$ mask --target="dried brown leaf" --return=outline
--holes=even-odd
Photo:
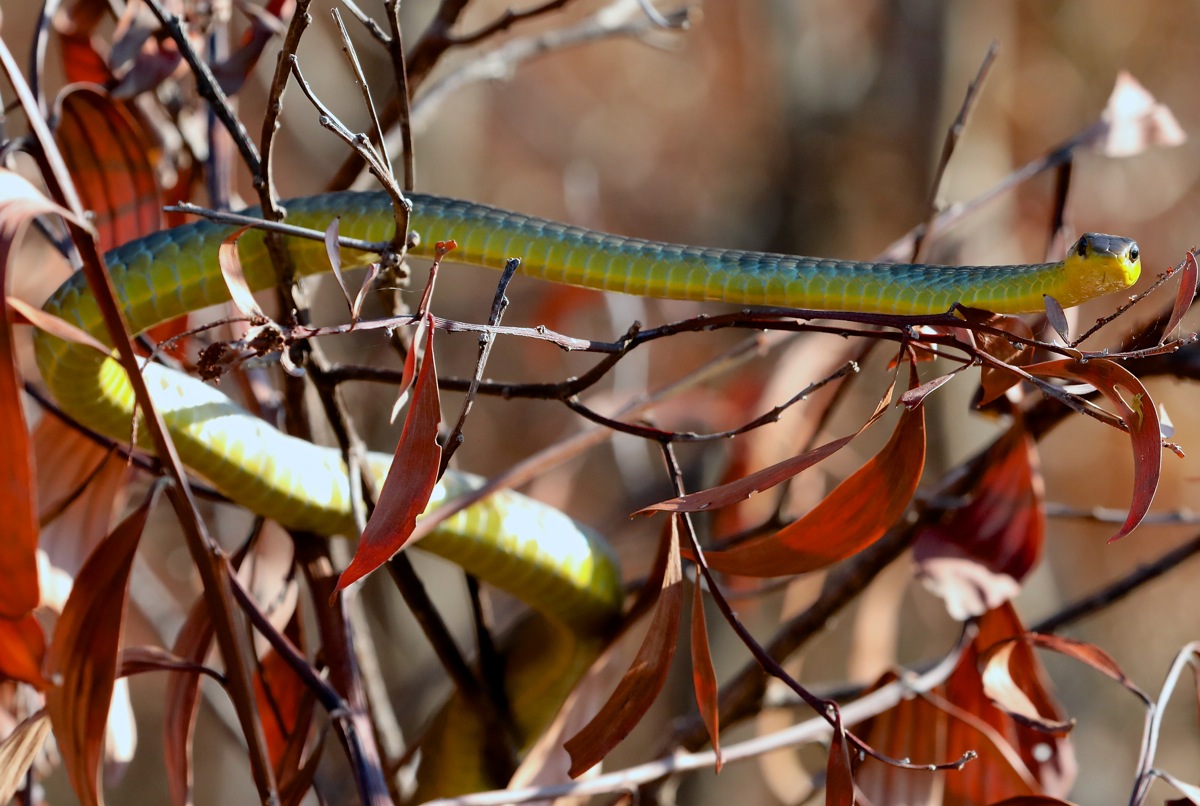
[[[51,727],[48,716],[44,710],[25,719],[7,736],[0,743],[0,803],[9,803],[24,785],[30,768],[42,749]]]
[[[664,683],[675,651],[683,598],[681,565],[678,528],[673,515],[669,528],[667,561],[659,585],[660,593],[645,637],[632,664],[621,679],[612,695],[592,720],[564,744],[571,758],[570,776],[577,777],[602,760],[636,725],[655,700]]]
[[[52,685],[47,694],[46,700],[56,739],[75,792],[86,805],[102,803],[98,778],[109,709],[118,669],[118,652],[123,626],[130,571],[147,517],[156,495],[152,494],[112,532],[110,536],[93,551],[77,576],[75,584],[56,626],[47,655],[46,665]]]

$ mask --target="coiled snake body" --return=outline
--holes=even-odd
[[[1067,306],[1132,285],[1141,270],[1135,242],[1113,236],[1086,234],[1061,262],[1026,266],[953,267],[865,263],[682,246],[609,235],[467,202],[414,194],[411,227],[421,237],[415,255],[428,256],[435,241],[456,240],[455,261],[501,268],[508,257],[520,257],[522,273],[562,283],[647,296],[816,309],[916,314],[945,312],[955,303],[1009,313],[1040,311],[1046,294]],[[145,368],[149,387],[184,461],[237,503],[291,527],[328,534],[353,534],[347,477],[339,452],[286,436],[242,410],[214,387],[153,363]],[[515,493],[502,493],[456,515],[420,545],[513,594],[569,629],[585,633],[612,624],[621,607],[621,577],[607,544],[560,513]],[[132,333],[230,298],[216,259],[218,247],[233,228],[199,221],[138,240],[105,256]],[[41,332],[36,335],[36,354],[45,382],[66,412],[115,439],[128,439],[134,398],[125,373],[115,360]],[[341,216],[341,235],[386,242],[394,225],[389,198],[379,193],[340,193],[288,201],[289,223],[323,230],[334,216]],[[54,293],[44,308],[106,341],[102,318],[79,273]],[[259,234],[251,233],[238,242],[244,270],[252,289],[264,289],[276,281]],[[328,269],[323,244],[290,238],[289,247],[301,274]],[[451,471],[436,488],[433,506],[479,484],[472,476]],[[391,457],[372,453],[369,463],[381,481]]]

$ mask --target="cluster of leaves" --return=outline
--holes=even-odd
[[[56,19],[69,77],[105,86],[64,90],[52,135],[48,103],[26,85],[3,44],[3,66],[29,122],[30,136],[18,146],[37,158],[49,197],[12,172],[0,173],[0,280],[22,229],[37,216],[61,215],[108,322],[110,336],[133,379],[158,460],[115,446],[51,414],[28,436],[10,325],[33,321],[69,338],[80,338],[12,299],[0,312],[0,439],[15,459],[1,468],[0,513],[11,534],[0,559],[0,675],[43,693],[45,705],[0,742],[0,801],[17,791],[51,728],[76,791],[86,803],[100,802],[99,773],[116,680],[137,672],[169,672],[165,757],[175,803],[191,798],[190,744],[203,673],[222,683],[237,711],[256,784],[265,799],[296,803],[311,789],[324,748],[316,708],[323,709],[343,746],[363,801],[388,802],[395,792],[355,658],[371,637],[350,627],[347,585],[386,564],[402,587],[409,572],[398,550],[496,486],[519,483],[517,472],[416,522],[452,452],[475,394],[552,397],[614,432],[633,433],[659,444],[677,495],[644,511],[668,513],[656,560],[628,623],[650,612],[646,638],[604,707],[566,743],[573,776],[590,769],[633,729],[664,686],[682,620],[686,560],[696,567],[689,630],[699,726],[682,725],[662,759],[576,784],[508,793],[511,800],[647,788],[685,770],[759,755],[772,747],[759,740],[721,748],[719,728],[760,712],[767,675],[781,680],[818,715],[772,739],[787,744],[828,740],[827,803],[886,802],[891,791],[939,793],[944,802],[1062,802],[1074,781],[1068,719],[1054,698],[1033,649],[1050,649],[1085,663],[1124,685],[1146,704],[1147,735],[1133,797],[1142,798],[1157,775],[1200,804],[1196,789],[1153,768],[1155,741],[1172,682],[1156,701],[1135,687],[1100,648],[1026,630],[1009,602],[1040,557],[1045,521],[1035,441],[1068,411],[1128,433],[1136,478],[1130,509],[1113,540],[1128,534],[1145,518],[1159,480],[1164,423],[1138,376],[1169,370],[1162,360],[1193,340],[1173,337],[1196,292],[1196,261],[1190,254],[1170,275],[1181,277],[1175,303],[1112,349],[1084,351],[1052,310],[1058,341],[1022,321],[965,309],[922,318],[770,310],[694,318],[599,343],[539,329],[499,328],[507,274],[487,325],[447,321],[430,312],[434,272],[419,308],[372,322],[361,321],[361,293],[342,329],[269,322],[239,278],[235,249],[222,249],[222,269],[243,315],[273,335],[247,337],[255,350],[305,346],[299,358],[318,387],[352,468],[359,464],[353,425],[334,393],[339,382],[368,372],[325,365],[312,337],[353,329],[413,327],[397,382],[409,403],[392,473],[381,488],[352,563],[336,578],[326,544],[308,535],[259,535],[233,558],[218,550],[195,507],[196,484],[180,468],[136,369],[137,357],[103,276],[101,251],[161,228],[160,201],[189,198],[199,173],[195,153],[162,154],[133,98],[189,72],[222,119],[237,122],[224,96],[235,92],[276,31],[290,19],[284,55],[295,54],[308,3],[273,2],[256,12],[240,47],[208,71],[178,17],[188,9],[130,3],[107,54],[96,42],[106,4],[84,1]],[[879,344],[898,344],[893,370],[908,373],[906,392],[890,384],[870,416],[855,431],[705,491],[685,491],[673,445],[761,430],[811,390],[739,429],[713,435],[679,434],[636,422],[637,406],[610,417],[594,412],[578,396],[639,346],[684,332],[717,329],[846,335],[858,361]],[[848,703],[815,696],[781,665],[885,565],[911,546],[921,575],[955,616],[969,622],[957,647],[918,679],[890,674]],[[204,589],[170,650],[122,645],[131,569],[150,508],[164,489],[178,513]],[[737,539],[707,551],[695,537],[693,514],[735,507],[833,456],[899,405],[900,411],[885,446],[802,517],[785,524],[756,523]],[[1003,436],[915,502],[925,465],[925,400],[966,368],[982,366],[980,403],[1012,418]],[[749,577],[788,577],[837,566],[841,585],[762,646],[738,620],[714,572]],[[1059,168],[1085,147],[1116,155],[1171,141],[1161,108],[1125,83],[1099,122],[1042,160],[1039,169]],[[603,354],[593,371],[564,383],[498,385],[482,381],[490,342],[501,333]],[[399,87],[414,87],[448,48],[476,44],[520,21],[567,5],[554,1],[462,36],[449,34],[467,3],[447,1],[406,59],[393,4],[388,4],[390,33],[373,29],[396,61]],[[103,508],[64,548],[64,520],[39,528],[33,466],[55,467],[50,450],[69,444],[76,469],[51,513],[60,515],[80,496]],[[711,599],[754,657],[743,672],[720,687],[709,655],[705,600]],[[397,199],[398,234],[406,233],[403,194],[382,149],[382,125],[406,122],[406,88],[387,107],[376,135],[346,138]],[[476,330],[484,336],[474,378],[438,378],[434,334],[438,330]],[[407,587],[457,685],[485,690],[432,609]],[[110,532],[107,520],[126,493],[125,455],[165,478]],[[469,392],[454,432],[439,446],[439,385]],[[271,211],[270,157],[230,125]],[[319,638],[305,635],[293,569],[299,568],[311,593]],[[52,573],[43,556],[73,553],[76,563],[54,562],[72,577],[69,596],[55,599]],[[921,382],[917,369],[934,356],[957,364],[952,372]],[[236,350],[208,363],[213,372],[232,372],[246,353]],[[162,191],[156,169],[163,158],[175,166],[175,186]],[[34,613],[40,606],[59,613],[50,638]],[[274,99],[297,70],[281,57]],[[816,385],[843,388],[853,373],[840,369]],[[938,213],[936,230],[970,211],[962,207]],[[224,663],[221,673],[205,665],[214,642]],[[336,228],[322,236],[336,265]],[[187,327],[178,324],[152,336],[169,340]],[[683,752],[709,742],[712,753]],[[1179,668],[1197,652],[1187,647]]]

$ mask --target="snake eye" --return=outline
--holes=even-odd
[[[1138,261],[1140,254],[1139,248],[1136,244],[1132,244],[1130,248],[1128,253],[1129,259],[1132,263]]]
[[[1076,243],[1075,251],[1080,258],[1087,258],[1087,243],[1086,238],[1082,238]]]

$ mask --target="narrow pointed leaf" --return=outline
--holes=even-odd
[[[1064,343],[1070,343],[1069,325],[1066,314],[1061,304],[1053,296],[1043,295],[1044,303],[1047,321]]]
[[[1191,306],[1196,294],[1200,275],[1196,256],[1194,252],[1190,251],[1186,255],[1179,273],[1179,283],[1176,297],[1170,317],[1164,328],[1160,342],[1165,342],[1171,335]]]
[[[650,514],[656,511],[679,512],[693,512],[724,507],[745,500],[755,494],[784,482],[832,455],[844,447],[879,419],[886,411],[891,401],[894,388],[892,383],[887,390],[869,419],[856,431],[811,450],[725,484],[647,506],[634,514]]]
[[[130,572],[138,543],[156,495],[151,494],[142,505],[116,527],[108,538],[96,548],[82,568],[56,626],[47,657],[47,665],[52,686],[47,693],[47,709],[54,727],[55,736],[74,790],[84,804],[100,804],[99,775],[102,750],[114,682],[118,672],[118,654],[123,624]]]
[[[924,409],[920,406],[902,412],[891,438],[880,452],[839,485],[809,513],[772,535],[745,542],[727,550],[705,553],[709,566],[721,572],[758,577],[772,577],[805,573],[825,567],[855,554],[875,542],[901,518],[917,487],[923,467],[926,447]]]
[[[855,806],[855,789],[849,752],[844,730],[835,729],[830,748],[826,770],[826,806]]]
[[[437,439],[441,416],[434,353],[434,329],[430,326],[426,336],[424,357],[413,387],[413,398],[391,467],[383,485],[377,504],[359,542],[354,558],[338,579],[336,590],[340,590],[379,567],[404,546],[416,525],[416,518],[425,510],[437,480],[441,454]]]
[[[335,279],[340,288],[347,303],[348,307],[352,307],[352,301],[343,276],[340,246],[338,242],[339,234],[340,216],[334,218],[326,228],[324,242],[328,259]]]
[[[621,679],[612,695],[592,720],[564,745],[571,758],[570,776],[577,777],[602,760],[636,725],[654,701],[663,686],[675,651],[683,598],[681,565],[678,528],[672,516],[667,538],[670,542],[667,559],[660,585],[660,592],[647,632],[631,666]]]
[[[1108,541],[1113,542],[1127,535],[1140,524],[1148,511],[1158,486],[1161,474],[1161,435],[1157,409],[1140,380],[1115,362],[1104,359],[1093,359],[1084,364],[1067,358],[1031,365],[1026,370],[1036,377],[1055,378],[1090,384],[1103,394],[1116,408],[1129,431],[1134,462],[1134,488],[1129,514],[1119,530]]]
[[[718,683],[713,665],[708,637],[704,607],[703,587],[698,581],[693,586],[692,616],[690,641],[692,666],[693,686],[699,711],[704,721],[716,757],[715,770],[718,774],[723,767],[724,761],[719,742],[719,722]]]

